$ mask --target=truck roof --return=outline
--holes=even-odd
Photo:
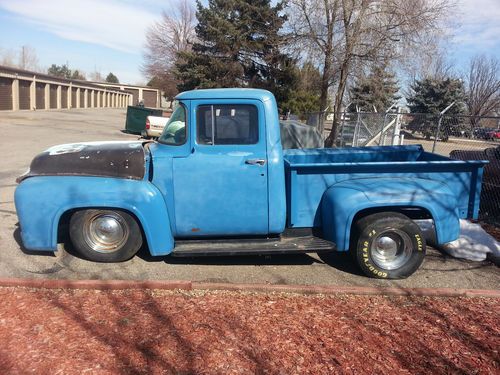
[[[218,88],[216,89],[202,89],[186,91],[181,93],[176,96],[176,99],[181,100],[206,99],[254,99],[262,101],[272,100],[274,98],[272,93],[266,90],[249,88]]]

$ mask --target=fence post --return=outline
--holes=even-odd
[[[432,149],[432,153],[434,153],[436,145],[440,130],[441,126],[442,119],[445,112],[446,113],[455,103],[456,102],[452,102],[449,106],[447,106],[444,110],[440,112],[439,117],[437,128],[434,140]]]
[[[382,141],[382,139],[384,132],[386,122],[389,111],[397,104],[395,103],[393,103],[385,112],[383,121],[380,133],[379,143],[379,147],[381,145]],[[385,143],[385,140],[384,141]]]
[[[393,135],[392,140],[392,145],[399,145],[400,139],[400,135],[401,125],[400,121],[401,121],[399,110],[398,109],[398,113],[397,113],[395,122]]]
[[[360,121],[360,112],[358,106],[356,106],[356,122],[353,135],[352,147],[356,147],[358,146],[357,142],[358,142],[359,135]]]

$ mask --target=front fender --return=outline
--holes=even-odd
[[[440,244],[452,241],[458,238],[460,229],[457,202],[453,193],[444,183],[432,180],[416,178],[396,178],[377,178],[355,179],[341,182],[332,186],[325,191],[322,199],[321,208],[323,231],[325,238],[336,243],[338,250],[344,251],[349,249],[351,227],[355,215],[363,210],[371,208],[386,208],[390,211],[390,207],[409,207],[422,208],[431,213],[435,225],[437,243]]]
[[[149,249],[152,255],[166,255],[172,251],[174,244],[167,208],[163,197],[158,189],[150,182],[116,178],[65,176],[42,176],[25,179],[15,190],[15,204],[21,227],[21,235],[25,248],[33,250],[55,251],[57,247],[57,234],[59,222],[62,215],[69,210],[95,207],[124,209],[135,215],[143,229]]]

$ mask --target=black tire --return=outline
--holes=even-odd
[[[351,241],[351,253],[364,273],[371,277],[383,279],[401,279],[406,278],[415,272],[423,262],[426,251],[426,244],[425,239],[418,225],[406,216],[402,214],[393,212],[384,212],[370,215],[360,219],[354,224]]]
[[[135,218],[126,212],[121,210],[88,209],[75,212],[70,218],[69,233],[72,244],[75,250],[84,258],[92,261],[101,262],[121,262],[130,259],[135,255],[142,245],[142,232]]]

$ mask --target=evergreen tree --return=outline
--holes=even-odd
[[[298,79],[295,61],[280,50],[286,39],[279,32],[286,20],[286,16],[282,14],[284,2],[278,2],[275,6],[271,6],[271,0],[209,0],[205,8],[199,0],[197,4],[197,18],[199,22],[196,28],[197,42],[193,44],[192,51],[179,53],[179,61],[176,65],[180,91],[197,88],[230,87],[247,87],[264,88],[273,92],[279,102],[283,101],[297,85]]]
[[[443,79],[433,78],[427,78],[415,82],[411,87],[412,92],[407,99],[408,105],[412,113],[421,113],[438,114],[453,102],[457,103],[446,112],[447,115],[459,115],[464,114],[464,110],[463,103],[465,99],[465,92],[463,83],[460,79],[448,78]]]
[[[66,64],[64,64],[60,66],[56,64],[52,64],[47,70],[47,74],[57,77],[59,77],[69,79],[82,80],[86,80],[86,79],[85,75],[77,70],[72,71]]]
[[[119,80],[117,76],[115,76],[111,71],[107,76],[105,80],[106,82],[111,83],[119,83]]]
[[[360,111],[371,112],[375,110],[378,112],[384,112],[392,105],[401,98],[397,95],[399,88],[395,75],[387,70],[386,65],[375,66],[368,76],[358,79],[354,87],[350,90],[351,100],[351,104],[348,109],[355,112],[358,107]]]
[[[286,114],[290,113],[305,119],[307,114],[315,112],[319,112],[320,106],[320,101],[321,73],[312,63],[306,62],[297,72],[299,79],[297,87],[289,93],[285,100],[281,102],[280,109],[282,113]]]
[[[417,117],[409,124],[409,128],[412,132],[419,131],[428,139],[435,135],[438,122],[438,114],[451,104],[456,103],[446,112],[446,116],[463,115],[465,111],[463,104],[465,100],[465,90],[462,80],[451,78],[439,79],[441,78],[425,78],[425,79],[417,81],[411,86],[411,93],[407,100],[411,113],[427,114],[423,118]],[[442,128],[439,137],[446,141],[451,130],[445,127],[449,127],[448,121]],[[464,126],[464,122],[460,119],[455,121],[453,126],[456,131],[463,130]]]
[[[71,78],[72,71],[70,70],[66,64],[64,64],[60,66],[56,64],[52,64],[48,69],[46,73],[52,76],[64,78],[69,79]]]

